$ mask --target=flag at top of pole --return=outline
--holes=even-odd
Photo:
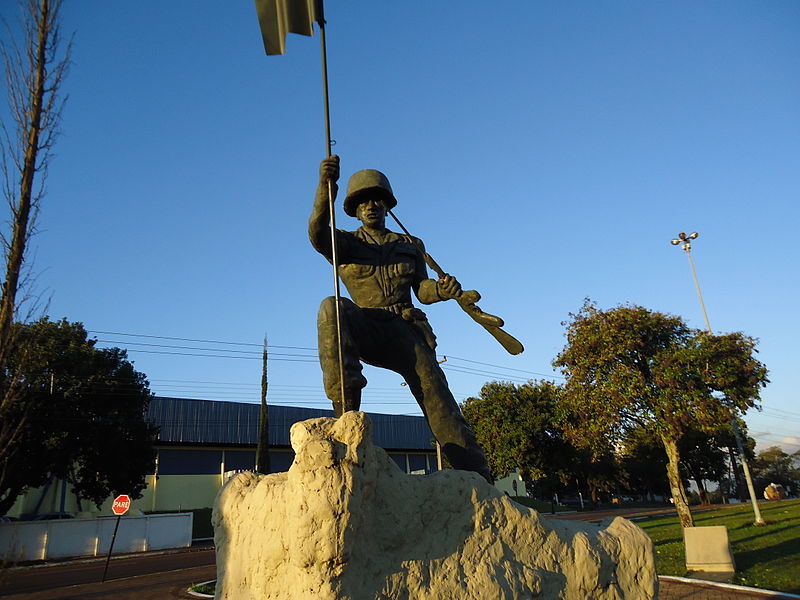
[[[313,36],[313,24],[316,20],[321,26],[324,22],[322,4],[321,0],[255,0],[264,46],[267,55],[277,55],[285,53],[285,38],[288,33],[294,33],[309,36]]]

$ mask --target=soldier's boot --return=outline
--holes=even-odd
[[[345,388],[345,397],[343,403],[340,397],[342,393],[333,394],[335,398],[331,398],[333,406],[335,417],[338,418],[345,412],[359,409],[361,400],[361,388],[353,388],[349,389]]]

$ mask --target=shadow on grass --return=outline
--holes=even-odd
[[[744,544],[782,533],[797,532],[797,524],[786,524],[785,526],[779,527],[761,527],[751,526],[754,530],[753,535],[741,537],[737,537],[730,541],[734,544]],[[795,551],[800,551],[800,541],[796,540],[787,540],[794,542],[797,546]]]
[[[772,545],[749,550],[739,551],[735,552],[736,567],[740,570],[751,568],[769,561],[778,560],[796,555],[800,550],[800,542],[796,539],[791,539]]]
[[[653,542],[654,547],[665,546],[671,544],[680,544],[684,541],[679,537],[673,538],[663,538]]]

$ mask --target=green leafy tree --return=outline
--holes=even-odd
[[[680,472],[680,441],[689,428],[710,432],[731,419],[731,412],[744,412],[758,401],[760,389],[767,383],[766,367],[754,358],[755,340],[739,333],[716,336],[688,328],[679,317],[649,310],[639,306],[621,306],[604,311],[587,299],[580,311],[567,321],[567,344],[554,362],[567,378],[562,397],[562,421],[566,434],[577,443],[592,447],[623,442],[628,432],[637,427],[644,427],[659,437],[667,456],[667,474],[672,494],[682,525],[692,526],[693,522]]]
[[[709,494],[705,486],[705,480],[719,482],[727,475],[728,467],[726,460],[726,448],[734,444],[733,435],[731,425],[725,423],[716,431],[706,432],[691,428],[685,432],[679,445],[681,456],[681,466],[697,487],[701,504],[710,504]]]
[[[531,381],[521,385],[508,382],[490,382],[483,386],[478,397],[468,397],[462,406],[463,414],[475,432],[479,443],[485,451],[492,474],[496,477],[505,477],[516,468],[528,486],[532,486],[534,480],[559,474],[568,463],[565,459],[570,448],[564,439],[562,431],[555,424],[554,414],[560,388],[548,381]]]
[[[772,483],[783,485],[791,493],[797,494],[800,483],[800,470],[797,466],[793,457],[785,452],[779,446],[773,446],[758,453],[755,458],[750,464],[753,476],[753,483],[758,493],[762,493],[767,486]]]
[[[577,479],[579,489],[587,489],[592,502],[596,505],[601,501],[601,494],[614,492],[622,486],[627,485],[627,476],[619,459],[610,450],[602,453],[593,452],[585,448],[573,448],[571,464],[569,470]]]
[[[42,485],[51,475],[71,481],[77,497],[89,500],[98,505],[111,494],[124,492],[138,498],[145,486],[145,475],[153,466],[155,454],[152,443],[156,430],[145,421],[145,412],[151,396],[146,378],[127,359],[125,351],[117,348],[99,349],[87,335],[82,325],[64,320],[53,322],[45,318],[30,324],[17,324],[17,346],[3,374],[4,380],[12,387],[17,400],[6,408],[0,426],[0,513],[4,515],[27,488]]]
[[[667,461],[663,446],[660,439],[647,430],[641,427],[636,427],[629,432],[621,446],[621,461],[628,478],[629,489],[632,494],[650,499],[657,495],[668,497],[669,484],[665,476]]]

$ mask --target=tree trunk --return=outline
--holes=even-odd
[[[734,448],[729,446],[728,450],[731,463],[731,467],[733,475],[733,482],[735,489],[731,491],[731,495],[741,500],[745,498],[743,493],[745,486],[741,485],[742,478],[739,465],[738,464]]]
[[[594,505],[597,506],[599,503],[599,489],[595,486],[589,484],[590,497]]]
[[[50,40],[51,24],[49,0],[42,0],[38,12],[34,12],[31,17],[37,20],[34,25],[37,36],[35,48],[30,48],[34,67],[30,76],[34,79],[26,91],[30,102],[26,116],[30,119],[24,124],[26,139],[21,175],[19,196],[13,206],[12,238],[8,250],[5,278],[0,303],[0,339],[4,343],[8,341],[16,307],[19,280],[25,253],[26,244],[31,233],[29,221],[31,212],[35,207],[35,200],[33,196],[33,186],[34,176],[37,170],[37,159],[39,148],[39,139],[44,108],[48,44]],[[0,351],[0,358],[3,359],[6,348]]]
[[[680,520],[682,527],[694,527],[692,514],[689,508],[688,501],[679,471],[679,466],[680,458],[677,443],[675,440],[662,436],[662,441],[668,458],[667,469],[667,474],[674,504]]]
[[[702,476],[697,476],[697,475],[693,477],[698,488],[698,492],[700,499],[702,505],[708,505],[711,503],[708,495],[706,487],[704,485]]]

